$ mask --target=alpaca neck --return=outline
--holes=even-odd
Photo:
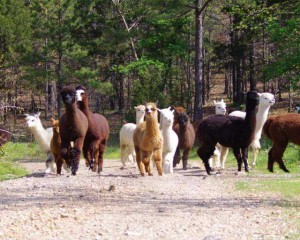
[[[78,102],[79,109],[87,116],[91,113],[90,112],[88,104],[88,99],[86,98],[85,97],[82,101]]]
[[[34,135],[37,142],[41,149],[46,152],[50,151],[50,144],[47,131],[44,129],[41,122],[38,122],[38,123],[35,127],[31,128],[30,129],[33,134]]]
[[[145,128],[146,135],[151,136],[156,136],[157,134],[158,131],[159,133],[159,128],[158,124],[157,119],[146,119],[146,130]]]
[[[173,124],[169,126],[163,126],[162,129],[162,133],[165,134],[163,135],[168,134],[173,131],[172,126]]]
[[[255,109],[246,109],[246,114],[245,121],[246,131],[251,135],[249,136],[253,136],[256,126],[256,107],[253,108]]]
[[[137,125],[144,122],[144,115],[138,116],[137,114],[136,117],[136,123]]]
[[[260,139],[262,133],[262,129],[264,124],[266,121],[267,120],[270,107],[271,106],[265,107],[259,105],[257,114],[256,115],[256,123],[255,134],[255,138]]]

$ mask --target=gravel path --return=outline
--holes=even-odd
[[[226,170],[221,175],[213,176],[207,176],[203,169],[199,169],[200,162],[194,160],[187,171],[176,169],[174,175],[157,176],[155,169],[153,177],[141,177],[135,168],[131,166],[121,171],[121,161],[111,160],[105,161],[104,173],[100,175],[91,172],[86,169],[82,160],[77,176],[70,176],[66,172],[62,176],[50,175],[44,176],[44,163],[38,162],[25,162],[21,163],[33,174],[26,177],[0,183],[0,239],[40,239],[56,239],[170,239],[174,240],[191,239],[204,239],[208,240],[227,239],[296,239],[295,234],[300,235],[300,203],[296,201],[285,200],[273,194],[235,191],[235,183],[240,180],[251,181],[256,178],[253,174],[249,176],[236,176],[233,169]]]

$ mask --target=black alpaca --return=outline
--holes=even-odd
[[[81,151],[82,151],[84,141],[88,128],[88,121],[86,117],[82,111],[77,108],[76,101],[76,89],[73,87],[64,87],[61,92],[62,100],[64,102],[66,111],[61,117],[59,121],[59,125],[61,141],[61,147],[60,149],[61,157],[66,160],[68,166],[71,166],[72,175],[76,175],[78,169]],[[60,166],[57,167],[61,169],[62,162],[60,162]]]
[[[215,149],[215,145],[219,143],[224,146],[231,147],[236,158],[238,163],[238,171],[241,171],[243,161],[244,163],[246,173],[249,171],[248,166],[248,147],[253,140],[256,123],[256,110],[259,103],[259,97],[256,91],[251,91],[247,93],[246,106],[246,118],[244,119],[237,117],[230,116],[226,115],[213,115],[203,120],[199,125],[197,131],[197,137],[201,145],[197,152],[200,158],[202,159],[206,169],[207,173],[210,174],[211,170],[209,163],[209,158],[212,156]]]

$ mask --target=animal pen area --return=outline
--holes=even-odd
[[[237,162],[230,152],[225,169],[216,170],[217,174],[207,175],[201,160],[196,153],[199,144],[196,142],[188,160],[187,170],[183,170],[181,161],[174,169],[173,174],[165,174],[159,176],[156,168],[153,169],[153,176],[141,176],[136,165],[129,163],[122,167],[119,149],[119,131],[124,123],[121,114],[114,112],[103,112],[110,125],[110,137],[107,151],[104,155],[104,169],[100,174],[90,171],[81,155],[79,169],[75,177],[63,169],[61,176],[54,173],[45,174],[45,164],[46,154],[38,151],[31,157],[28,152],[36,144],[34,136],[26,125],[24,112],[20,113],[11,109],[6,120],[10,125],[9,129],[13,134],[11,141],[5,151],[11,149],[14,143],[29,143],[23,150],[23,157],[15,160],[15,164],[26,169],[27,173],[25,176],[0,182],[0,239],[39,239],[43,240],[78,239],[198,239],[212,240],[251,239],[263,240],[272,239],[300,239],[300,163],[299,146],[291,145],[293,152],[292,158],[299,157],[288,173],[283,172],[276,164],[274,173],[267,172],[267,156],[270,144],[263,136],[262,147],[259,153],[257,166],[250,169],[249,173],[242,172],[237,174]],[[204,108],[205,117],[215,113],[213,101],[223,98],[229,106],[227,97],[223,93],[222,85],[216,80],[209,103]],[[275,103],[270,110],[270,115],[287,112],[287,100],[283,95],[283,101]],[[24,96],[24,102],[19,101],[19,107],[27,110],[31,107],[29,99]],[[46,119],[42,111],[40,117],[44,128],[51,127],[50,119]],[[38,108],[42,109],[43,103],[37,97]],[[6,152],[0,159],[3,162],[8,157]],[[116,150],[117,154],[111,154],[112,149]],[[253,159],[250,152],[249,163]],[[287,169],[292,166],[287,161]]]

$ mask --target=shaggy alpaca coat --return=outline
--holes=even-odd
[[[162,110],[158,109],[161,115],[160,116],[160,125],[163,138],[163,151],[162,155],[163,159],[163,167],[164,173],[173,173],[173,161],[174,157],[178,144],[178,137],[177,135],[172,128],[173,126],[174,114],[173,116],[174,109],[172,112],[169,107],[168,109],[167,109]]]
[[[162,135],[159,129],[157,108],[155,103],[145,103],[146,109],[146,121],[138,125],[134,133],[133,137],[136,154],[136,158],[139,169],[142,176],[147,172],[149,176],[152,176],[151,167],[150,168],[151,156],[156,164],[156,167],[160,176],[163,174],[162,165],[162,159],[163,139]]]
[[[258,93],[260,100],[258,107],[258,110],[256,114],[256,125],[255,132],[253,140],[250,145],[253,151],[253,161],[252,165],[255,166],[256,164],[257,157],[259,150],[261,147],[260,142],[263,126],[266,121],[267,120],[270,107],[274,105],[275,103],[275,98],[273,94],[269,93]],[[221,151],[221,160],[222,168],[226,167],[225,166],[225,163],[229,149],[222,146]],[[240,117],[244,119],[245,119],[246,113],[241,111],[233,111],[228,115],[233,116]]]
[[[53,155],[54,155],[55,161],[57,168],[57,174],[61,174],[61,167],[63,163],[64,168],[68,173],[70,169],[66,166],[66,164],[62,158],[60,153],[61,139],[59,133],[59,121],[52,118],[51,117],[53,132],[53,136],[50,143],[50,148]]]
[[[212,155],[215,149],[216,144],[219,143],[224,146],[232,148],[238,163],[238,171],[241,171],[242,163],[243,161],[245,166],[245,171],[249,172],[248,165],[248,147],[253,139],[256,125],[256,110],[259,103],[259,97],[256,91],[251,91],[247,93],[246,108],[246,116],[245,120],[241,118],[237,117],[222,115],[213,115],[203,120],[199,125],[197,132],[197,137],[201,145],[197,152],[200,158],[202,159],[206,169],[207,173],[210,174],[211,170],[209,163],[209,159]]]
[[[88,128],[88,122],[87,118],[82,111],[77,108],[76,101],[76,88],[68,86],[61,90],[62,101],[64,102],[65,106],[65,113],[61,117],[59,121],[59,125],[61,141],[61,147],[60,149],[61,157],[66,160],[68,166],[71,166],[72,175],[76,175],[79,166],[80,156],[83,147],[84,141]]]
[[[121,129],[119,134],[120,142],[121,156],[121,160],[123,167],[124,167],[127,161],[130,161],[133,165],[136,161],[136,154],[134,148],[133,135],[137,125],[143,122],[144,122],[145,112],[145,106],[143,105],[139,105],[136,107],[134,107],[136,112],[136,124],[132,123],[127,123],[123,125]]]
[[[290,113],[289,114],[285,114],[274,116],[269,117],[264,125],[263,130],[266,135],[272,142],[272,146],[268,154],[268,170],[273,173],[274,162],[277,162],[282,170],[286,172],[289,172],[284,163],[282,158],[289,141],[295,144],[300,145],[300,139],[299,135],[300,131],[300,114]]]
[[[47,158],[45,162],[46,164],[46,168],[45,173],[55,172],[55,168],[54,164],[55,162],[53,154],[51,153],[50,146],[50,142],[53,135],[53,131],[52,128],[50,128],[44,129],[44,128],[41,121],[39,117],[41,112],[37,112],[39,113],[33,115],[25,114],[26,118],[26,123],[30,130],[34,136],[38,144],[38,145],[43,152],[47,154]]]
[[[87,91],[84,87],[80,86],[76,88],[77,92],[77,98],[79,109],[84,113],[88,120],[88,129],[85,138],[83,148],[83,155],[93,172],[97,172],[100,173],[103,169],[103,155],[105,151],[109,136],[109,125],[107,120],[102,114],[93,113],[89,110],[88,97]]]
[[[183,166],[183,170],[187,170],[187,163],[189,155],[189,153],[193,146],[195,139],[195,133],[193,125],[190,123],[190,119],[186,113],[182,113],[178,115],[177,120],[177,124],[173,126],[173,130],[175,131],[178,136],[179,141],[177,149],[174,158],[173,163],[173,167],[175,167],[179,163],[181,159],[181,155],[180,150],[183,150],[182,160]]]

